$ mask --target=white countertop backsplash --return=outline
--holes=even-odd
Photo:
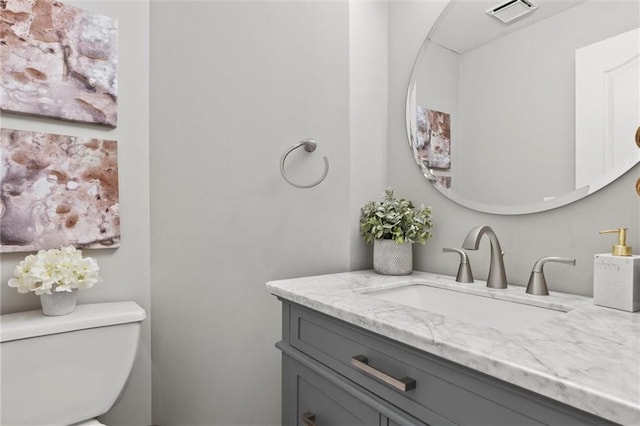
[[[406,276],[383,276],[368,270],[267,282],[267,289],[272,294],[465,366],[610,420],[627,425],[640,425],[640,312],[632,313],[594,306],[591,298],[551,291],[549,296],[526,295],[524,287],[512,286],[504,290],[488,289],[481,279],[472,284],[456,283],[453,277],[416,271]],[[397,304],[365,295],[364,291],[387,288],[423,280],[429,281],[429,285],[558,309],[570,310],[565,314],[521,331],[505,331],[459,321],[423,310]]]

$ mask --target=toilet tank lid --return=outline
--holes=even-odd
[[[136,303],[132,301],[114,302],[77,305],[73,313],[67,315],[52,317],[44,316],[41,310],[37,310],[0,315],[0,342],[5,342],[33,337],[67,332],[84,329],[100,327],[141,321],[146,318],[146,312]]]

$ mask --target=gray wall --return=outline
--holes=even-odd
[[[609,252],[614,241],[610,236],[598,236],[598,230],[628,226],[631,246],[640,247],[640,203],[634,189],[634,183],[640,174],[640,166],[636,166],[628,173],[606,188],[585,199],[555,210],[529,215],[503,216],[480,213],[462,207],[445,198],[428,184],[420,173],[405,142],[404,110],[406,85],[409,80],[413,61],[438,11],[446,2],[395,2],[390,2],[389,45],[389,129],[388,163],[389,183],[395,187],[397,192],[414,200],[432,206],[435,222],[433,237],[425,246],[416,246],[414,253],[415,269],[451,274],[455,274],[457,267],[457,257],[441,253],[442,247],[459,247],[469,229],[478,224],[489,224],[496,230],[505,252],[505,260],[508,279],[513,284],[526,285],[532,265],[538,258],[551,255],[576,257],[577,266],[552,265],[544,270],[551,290],[591,295],[593,287],[593,254]],[[489,260],[488,242],[483,240],[479,252],[469,252],[476,278],[486,279]]]
[[[80,290],[78,303],[134,300],[150,314],[149,179],[149,59],[149,5],[147,0],[123,1],[99,1],[88,0],[68,2],[78,7],[115,18],[119,22],[118,105],[119,120],[117,129],[109,129],[102,126],[69,123],[58,120],[19,116],[7,113],[1,115],[1,127],[70,135],[118,140],[120,198],[121,210],[121,247],[113,250],[86,250],[84,254],[97,258],[104,282],[88,290]],[[143,324],[138,354],[127,390],[123,397],[102,420],[111,425],[149,425],[151,420],[150,317]],[[0,271],[1,312],[7,313],[40,308],[39,298],[33,294],[20,294],[6,285],[16,264],[25,257],[26,253],[1,254]]]
[[[386,33],[375,33],[376,29],[386,30],[386,3],[354,5],[351,15],[349,2],[153,2],[151,9],[152,58],[151,63],[151,155],[153,326],[153,421],[163,425],[274,425],[280,423],[280,355],[273,345],[280,337],[280,304],[264,290],[266,280],[349,270],[350,266],[370,262],[353,230],[353,210],[367,199],[382,192],[385,181],[386,153]],[[308,136],[318,140],[318,150],[312,154],[295,151],[286,162],[290,179],[309,183],[322,173],[322,155],[329,157],[330,173],[323,183],[312,189],[298,189],[288,185],[279,174],[279,160],[284,150]],[[350,37],[356,46],[369,51],[350,50]],[[360,17],[350,26],[349,18],[355,15]]]
[[[359,233],[360,208],[370,200],[380,198],[387,184],[387,154],[388,80],[388,1],[368,1],[364,2],[349,2],[349,55],[350,103],[349,107],[350,121],[349,149],[350,153],[350,186],[349,225],[351,241],[350,254],[350,270],[369,269],[372,263],[372,244],[365,244]]]
[[[451,162],[449,169],[436,171],[437,176],[451,176],[451,190],[458,192],[460,181],[460,175],[465,173],[460,167],[460,152],[459,147],[464,144],[460,141],[459,132],[459,111],[460,107],[459,98],[459,55],[448,49],[442,47],[432,42],[424,44],[420,50],[420,55],[416,61],[412,75],[415,94],[415,106],[450,113],[451,144],[450,148],[451,158],[456,160]],[[423,28],[420,24],[417,28]]]

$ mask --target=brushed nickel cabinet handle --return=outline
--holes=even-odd
[[[406,377],[398,379],[388,374],[369,365],[367,357],[363,355],[357,355],[351,358],[351,364],[357,369],[375,378],[380,380],[398,390],[404,392],[414,389],[416,386],[416,381],[410,377]]]
[[[302,419],[303,423],[307,426],[316,426],[315,419],[315,414],[314,414],[310,412],[304,412],[306,413],[302,414]]]

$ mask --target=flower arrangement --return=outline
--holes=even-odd
[[[14,277],[9,280],[8,285],[17,289],[18,293],[34,292],[38,295],[47,294],[54,292],[69,292],[79,288],[89,288],[101,281],[99,274],[99,268],[95,259],[88,257],[83,257],[81,251],[72,246],[57,249],[41,250],[36,254],[29,255],[17,265],[14,271]]]
[[[367,243],[377,239],[392,239],[399,244],[406,242],[423,244],[431,237],[432,223],[431,208],[422,206],[416,209],[412,202],[405,199],[394,198],[393,189],[387,189],[381,202],[370,201],[361,208],[360,227],[360,234]]]

